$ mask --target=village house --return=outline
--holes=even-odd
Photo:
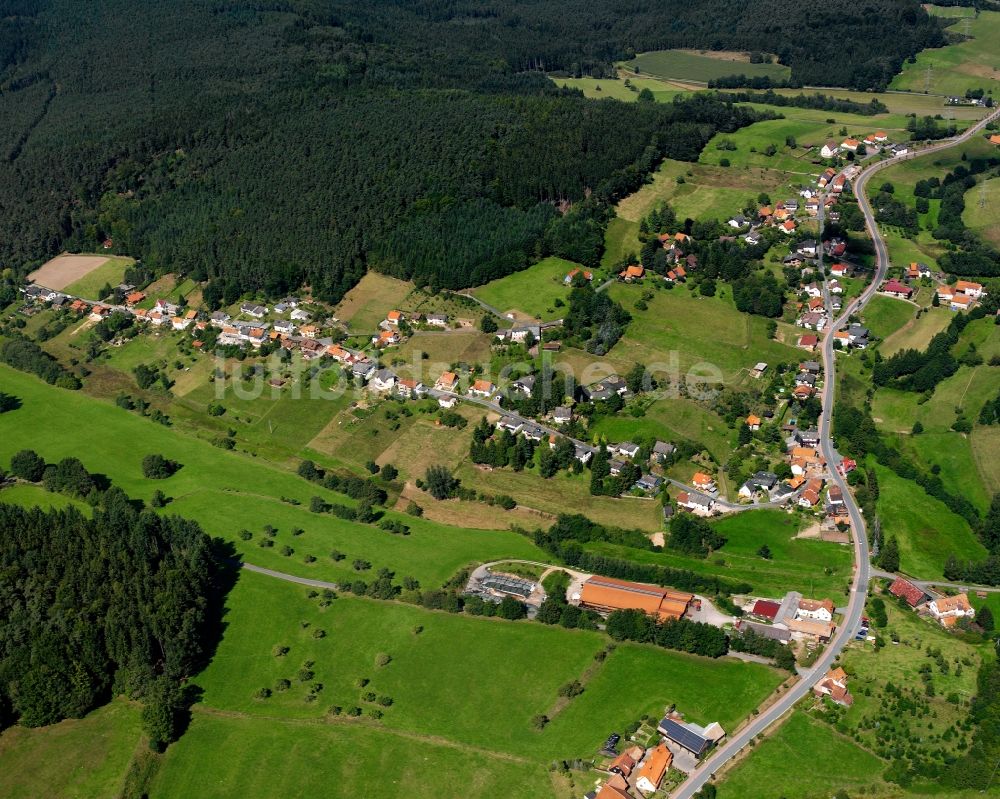
[[[949,302],[949,308],[953,311],[967,311],[973,304],[973,298],[961,293],[956,292],[951,298]]]
[[[959,619],[965,618],[972,619],[975,613],[965,593],[961,593],[954,596],[933,599],[928,603],[927,608],[930,613],[942,626],[950,627],[956,624]]]
[[[839,151],[839,146],[834,140],[830,140],[825,142],[820,151],[821,158],[833,158]],[[826,176],[824,172],[824,176],[821,176],[820,181],[820,187],[825,186],[829,179],[823,180]]]
[[[644,751],[641,747],[633,746],[627,749],[615,758],[608,768],[608,772],[612,774],[618,774],[627,779],[638,764],[643,755]]]
[[[619,278],[627,282],[632,282],[640,280],[644,277],[644,267],[641,265],[630,265],[619,273]]]
[[[351,365],[351,374],[356,378],[362,381],[367,381],[373,376],[377,368],[374,362],[365,360],[367,361],[357,361]]]
[[[797,229],[796,222],[792,219],[786,219],[779,227],[780,230],[787,235],[791,235],[795,233]]]
[[[563,283],[567,285],[571,285],[575,277],[582,272],[583,279],[589,282],[593,280],[593,273],[590,271],[583,271],[578,268],[574,268],[565,275]]]
[[[777,620],[778,614],[781,608],[781,604],[771,600],[761,599],[757,599],[751,609],[749,614],[755,617],[769,621],[773,623]]]
[[[914,292],[912,288],[902,283],[895,279],[892,279],[883,284],[881,291],[885,295],[909,300]]]
[[[488,398],[492,396],[495,392],[495,385],[490,381],[482,379],[476,379],[468,391],[470,395]]]
[[[838,705],[849,707],[853,705],[854,700],[847,687],[847,675],[843,668],[837,667],[829,670],[826,674],[813,688],[814,695],[819,698],[826,697]]]
[[[434,313],[426,315],[425,320],[426,324],[432,326],[444,328],[448,327],[448,316],[444,314]]]
[[[240,313],[258,319],[262,319],[267,313],[267,308],[264,306],[249,302],[245,302],[240,305]]]
[[[147,296],[141,291],[136,291],[128,294],[125,298],[125,305],[130,308],[143,301]]]
[[[273,329],[278,333],[284,335],[290,335],[294,333],[295,329],[294,323],[289,320],[280,319],[274,322]]]
[[[644,472],[635,483],[633,487],[642,491],[648,494],[654,494],[659,491],[663,484],[663,478],[656,475],[652,475]]]
[[[838,262],[831,265],[830,270],[831,275],[835,277],[850,277],[851,269],[847,263]]]
[[[714,498],[697,493],[681,491],[677,496],[677,505],[686,510],[700,516],[708,516],[712,515],[714,506]]]
[[[774,489],[778,482],[777,476],[773,472],[758,471],[748,478],[739,489],[739,495],[746,498],[753,498],[758,492],[769,492]]]
[[[847,179],[845,175],[839,174],[833,180],[831,186],[832,191],[837,194],[841,193],[845,190]]]
[[[766,362],[758,362],[749,372],[750,376],[757,380],[762,377],[767,370],[768,366]]]
[[[761,234],[756,230],[751,230],[743,237],[745,242],[749,245],[754,246],[760,243],[762,239]]]
[[[746,419],[745,422],[748,428],[752,431],[759,431],[761,424],[761,418],[753,414],[749,414]]]
[[[804,334],[798,338],[797,346],[808,351],[814,351],[818,343],[818,337],[813,334]]]
[[[830,622],[808,620],[806,619],[792,619],[786,622],[786,627],[793,633],[797,634],[804,639],[819,643],[827,643],[832,637],[837,627]]]
[[[551,411],[550,420],[553,424],[559,426],[570,423],[572,420],[572,411],[569,407],[563,406],[558,406]]]
[[[620,396],[625,396],[628,392],[627,382],[622,377],[615,375],[610,375],[599,382],[588,386],[581,387],[580,392],[584,400],[591,402],[606,401],[616,394]]]
[[[372,344],[379,348],[396,345],[402,340],[398,332],[394,330],[384,330],[372,338]],[[314,337],[315,333],[311,336],[305,331],[310,330],[315,331],[314,326],[304,326],[300,332],[307,337]]]
[[[403,314],[398,310],[390,310],[387,314],[385,321],[385,323],[391,326],[397,326],[404,320]]]
[[[652,458],[661,464],[665,463],[672,455],[676,449],[674,445],[670,443],[657,440],[653,446],[651,454]]]
[[[308,322],[311,318],[311,314],[303,309],[297,308],[291,312],[290,317],[292,320],[302,322]]]
[[[453,392],[457,389],[459,383],[459,379],[456,373],[449,371],[445,371],[438,378],[434,385],[435,390]]]
[[[957,280],[953,289],[975,299],[980,299],[988,294],[982,285],[978,283],[964,280]]]
[[[804,598],[799,600],[795,618],[816,621],[829,622],[833,620],[834,604],[830,599],[817,600]]]
[[[396,385],[396,394],[401,397],[406,398],[422,398],[426,393],[426,388],[424,384],[414,379],[398,379]]]
[[[856,153],[861,143],[860,141],[854,138],[848,137],[841,143],[841,147],[845,150],[852,153]]]
[[[692,476],[692,485],[700,491],[714,493],[718,490],[716,482],[714,478],[704,472],[698,471]]]
[[[636,780],[636,788],[643,793],[652,793],[658,790],[663,779],[673,760],[673,755],[664,743],[660,743],[647,754],[646,760],[642,764]]]
[[[611,445],[609,451],[631,460],[637,456],[640,450],[640,446],[632,442],[623,442]]]
[[[444,395],[439,397],[438,398],[438,403],[441,408],[448,409],[454,408],[458,401],[457,397],[450,395]]]
[[[734,626],[736,630],[742,633],[749,631],[757,635],[768,639],[777,641],[786,646],[791,641],[791,632],[783,626],[779,626],[770,624],[763,624],[751,621],[740,619],[735,622]]]

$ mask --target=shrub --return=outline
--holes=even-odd
[[[151,454],[144,457],[142,464],[142,471],[144,476],[148,479],[165,479],[170,477],[180,468],[180,464],[170,460],[159,454]]]

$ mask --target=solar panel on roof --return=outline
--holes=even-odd
[[[526,598],[531,595],[534,585],[532,582],[506,575],[492,574],[482,579],[482,585],[497,591]]]
[[[697,755],[701,755],[709,746],[710,742],[674,720],[665,718],[660,722],[660,728],[667,737]]]

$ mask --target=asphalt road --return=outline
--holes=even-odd
[[[711,778],[713,773],[736,755],[755,737],[763,732],[793,708],[831,666],[844,647],[855,636],[865,604],[871,572],[866,528],[862,514],[843,478],[837,470],[840,458],[834,447],[831,435],[832,412],[835,394],[835,354],[833,348],[833,333],[842,328],[851,314],[860,311],[873,297],[884,279],[889,266],[888,250],[875,222],[874,213],[865,193],[868,180],[880,170],[904,160],[920,157],[960,144],[980,132],[988,122],[1000,115],[1000,111],[995,111],[959,136],[904,156],[885,160],[866,167],[854,182],[853,190],[863,213],[876,250],[876,271],[871,283],[860,296],[847,306],[825,332],[822,350],[825,380],[822,399],[823,409],[819,425],[822,452],[831,468],[831,481],[841,488],[852,523],[855,561],[853,582],[844,620],[817,662],[793,687],[707,758],[701,767],[673,792],[674,799],[689,799]]]

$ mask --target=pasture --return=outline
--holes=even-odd
[[[411,575],[429,585],[439,584],[467,563],[506,557],[538,559],[542,553],[524,537],[508,531],[486,531],[441,525],[388,510],[387,516],[404,521],[413,530],[410,536],[397,536],[373,527],[308,512],[310,497],[316,494],[331,502],[352,505],[353,501],[328,491],[266,461],[241,453],[227,451],[82,394],[53,388],[35,378],[2,366],[0,375],[6,391],[22,399],[22,408],[0,415],[0,463],[7,464],[13,452],[32,447],[50,462],[76,455],[91,472],[105,474],[132,497],[147,500],[157,488],[173,499],[164,510],[197,520],[209,534],[232,542],[240,554],[252,563],[318,579],[341,580],[355,575],[351,565],[354,558],[371,561],[373,571],[385,566],[401,575]],[[149,453],[161,453],[183,465],[170,479],[154,481],[142,477],[141,459]],[[261,546],[265,524],[278,528],[273,547]],[[329,556],[335,548],[346,556],[337,562]],[[245,542],[238,534],[245,528],[253,537]],[[100,431],[100,445],[95,445],[94,431]],[[283,546],[290,547],[290,554],[281,554]]]
[[[696,83],[705,83],[713,79],[733,75],[742,74],[752,77],[770,77],[776,79],[787,79],[791,73],[790,67],[775,63],[751,64],[746,54],[715,51],[675,49],[643,53],[622,64],[623,68],[636,74]]]
[[[941,48],[924,50],[917,55],[914,63],[904,63],[902,71],[891,81],[890,88],[941,95],[964,95],[967,90],[980,88],[996,94],[1000,89],[1000,71],[996,56],[996,43],[1000,38],[1000,12],[984,10],[975,15],[972,8],[959,9],[963,12],[959,17],[954,8],[939,9],[930,5],[932,13],[936,11],[945,16],[957,18],[948,30],[968,39]]]
[[[679,95],[690,94],[690,89],[677,88],[658,79],[640,77],[622,72],[619,79],[573,78],[551,78],[555,84],[561,87],[580,90],[589,99],[613,99],[625,102],[634,102],[642,90],[649,89],[657,102],[669,102]]]
[[[845,788],[853,795],[884,786],[880,776],[887,765],[876,756],[822,722],[813,719],[801,711],[795,711],[774,733],[755,746],[751,753],[724,776],[718,787],[718,799],[771,799],[778,796],[793,796],[799,799],[828,799],[837,788]],[[824,752],[823,768],[817,768],[814,752]]]
[[[929,579],[941,578],[946,561],[953,555],[961,560],[983,560],[987,552],[965,520],[952,512],[941,502],[925,493],[923,489],[914,482],[902,479],[886,468],[875,465],[880,491],[877,508],[884,536],[896,536],[899,544],[901,571]]]
[[[933,336],[942,331],[947,327],[951,319],[951,313],[945,308],[929,308],[917,318],[913,318],[906,322],[894,332],[888,334],[879,346],[879,350],[885,358],[904,349],[911,349],[924,350]]]
[[[640,645],[622,644],[597,665],[594,658],[610,641],[600,633],[430,611],[409,605],[340,596],[325,610],[306,598],[306,589],[260,575],[244,573],[227,599],[229,627],[210,666],[194,681],[204,689],[202,704],[218,710],[283,719],[321,719],[332,705],[372,707],[362,696],[365,691],[393,698],[379,726],[429,740],[443,739],[479,750],[491,751],[546,764],[553,758],[590,756],[609,733],[646,713],[657,714],[673,701],[695,721],[718,720],[730,730],[780,682],[780,675],[770,668],[728,659],[712,660]],[[553,711],[561,684],[583,678],[585,691],[563,708],[543,731],[533,729],[532,716]],[[259,687],[274,687],[279,679],[289,679],[292,685],[264,700],[253,698]],[[296,676],[303,662],[311,661],[314,676],[303,682]],[[303,701],[317,682],[323,685],[316,702]],[[379,653],[390,655],[388,666],[375,665]],[[274,646],[289,647],[286,655],[275,658]],[[361,677],[369,681],[362,690]]]
[[[862,315],[863,321],[873,334],[880,338],[885,338],[904,327],[915,315],[917,308],[909,302],[879,294],[874,297],[865,308]]]
[[[800,591],[807,596],[828,596],[838,603],[845,598],[852,574],[852,555],[849,547],[819,540],[796,537],[801,527],[801,517],[776,510],[744,511],[715,522],[719,532],[728,540],[725,545],[706,559],[690,557],[666,548],[661,552],[640,551],[606,543],[587,544],[587,548],[604,554],[711,575],[752,584],[754,595],[780,597],[790,590]],[[768,561],[756,553],[764,543],[771,549],[773,557]]]
[[[338,319],[347,324],[352,332],[368,333],[377,329],[378,323],[384,319],[388,311],[400,307],[413,288],[412,284],[369,270],[357,284],[344,297],[334,310],[334,314]]]
[[[32,729],[16,726],[6,729],[0,736],[0,794],[7,799],[37,799],[41,797],[58,797],[62,799],[87,799],[118,796],[123,786],[126,771],[134,751],[140,742],[140,710],[138,705],[123,699],[116,699],[81,719],[69,719],[47,727]]]
[[[965,209],[963,213],[963,220],[967,226],[981,237],[996,247],[1000,247],[1000,178],[993,178],[981,182],[976,186],[968,190],[965,195]]]
[[[561,317],[564,313],[563,308],[555,306],[556,301],[565,302],[571,289],[562,281],[572,269],[583,269],[579,264],[553,256],[544,259],[525,269],[490,282],[473,290],[474,296],[503,312],[515,312],[519,315],[547,321]]]
[[[637,362],[668,373],[676,367],[680,376],[702,374],[710,378],[711,370],[717,370],[718,379],[725,383],[737,382],[759,360],[773,365],[780,362],[798,362],[800,353],[792,347],[770,339],[767,333],[767,319],[738,312],[733,304],[729,287],[721,286],[716,297],[704,297],[692,292],[684,284],[670,289],[653,290],[652,286],[617,284],[608,289],[610,295],[632,314],[632,320],[622,338],[609,352],[610,357],[629,363]],[[637,310],[634,305],[646,293],[652,293],[645,310]]]

